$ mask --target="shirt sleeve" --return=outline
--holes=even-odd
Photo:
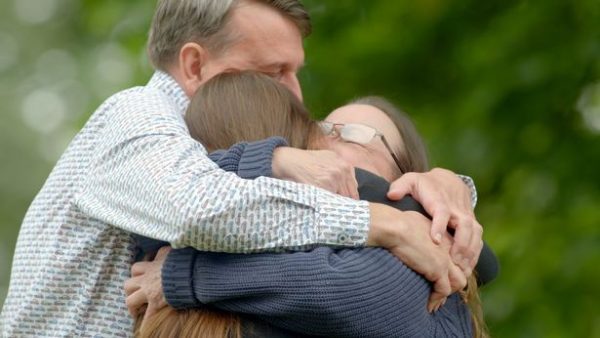
[[[275,254],[261,254],[247,255],[200,253],[191,249],[175,250],[171,252],[163,268],[163,276],[170,276],[162,282],[166,293],[171,295],[166,301],[178,308],[213,306],[223,310],[254,315],[276,326],[304,334],[349,337],[417,336],[421,337],[446,336],[472,336],[468,309],[457,294],[451,296],[447,304],[434,314],[428,314],[426,307],[431,288],[427,281],[383,249],[372,248],[335,250],[327,247],[320,247],[308,252],[300,252],[283,255]],[[188,269],[176,271],[173,267],[187,265]]]
[[[467,186],[470,190],[471,194],[471,204],[473,208],[475,208],[477,204],[478,197],[476,187],[474,181],[471,177],[463,175],[457,175]]]
[[[278,146],[287,146],[287,141],[281,137],[271,137],[263,140],[252,142],[241,142],[234,145],[228,149],[218,150],[211,153],[207,156],[222,169],[229,172],[234,172],[239,176],[246,179],[253,179],[262,176],[268,176],[272,175],[271,165],[274,151]],[[134,233],[132,234],[137,250],[136,261],[141,260],[144,255],[156,253],[161,247],[169,245],[169,243],[146,237]],[[183,266],[182,269],[190,267]]]
[[[243,253],[288,248],[303,250],[317,245],[362,246],[366,243],[369,221],[368,204],[339,196],[311,186],[263,177],[252,180],[240,179],[236,174],[225,172],[209,159],[203,146],[190,137],[182,117],[171,105],[152,97],[160,94],[145,91],[114,98],[108,105],[112,105],[110,114],[94,123],[104,124],[98,134],[86,178],[80,182],[75,203],[87,216],[144,236],[169,242],[175,248],[190,246],[206,251]]]

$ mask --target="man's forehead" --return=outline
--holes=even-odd
[[[232,59],[238,68],[247,69],[270,71],[291,70],[296,72],[305,66],[304,53],[302,47],[291,49],[278,48],[274,46],[269,47],[260,45],[253,44],[246,40],[246,43],[242,42],[237,46],[233,46],[226,54]]]
[[[263,39],[273,39],[279,35],[284,35],[288,33],[289,28],[296,28],[300,34],[299,30],[291,20],[278,10],[268,5],[258,1],[242,1],[242,3],[233,7],[228,23],[233,30],[237,30],[240,33],[246,33],[246,38],[251,39],[259,37]]]
[[[265,67],[273,67],[280,66],[300,68],[304,65],[304,53],[301,34],[299,29],[290,19],[286,18],[283,14],[267,5],[252,1],[246,4],[237,6],[233,10],[229,26],[230,32],[236,37],[235,42],[229,52],[246,58],[248,62]]]

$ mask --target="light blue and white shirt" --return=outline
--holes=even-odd
[[[189,102],[182,88],[168,75],[158,71],[146,86],[133,88],[112,96],[96,111],[62,156],[28,210],[22,225],[16,247],[9,290],[0,318],[0,331],[3,337],[41,336],[71,336],[127,337],[132,335],[132,321],[126,308],[123,284],[129,273],[133,250],[130,232],[169,242],[176,248],[191,246],[200,250],[239,253],[288,249],[304,249],[319,244],[350,247],[364,245],[368,234],[369,215],[367,203],[342,197],[311,186],[267,178],[244,180],[221,170],[207,157],[205,149],[189,135],[182,116]]]

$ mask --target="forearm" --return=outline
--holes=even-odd
[[[163,283],[167,301],[179,308],[199,306],[206,304],[228,311],[257,315],[273,325],[305,334],[333,336],[392,336],[400,332],[426,332],[438,324],[425,309],[431,286],[427,282],[384,250],[379,249],[342,250],[337,252],[329,248],[318,248],[312,251],[289,254],[232,255],[226,254],[196,253],[192,250],[176,250],[171,253],[163,270]],[[194,267],[186,273],[180,268],[186,266]]]
[[[151,134],[129,139],[100,153],[96,162],[91,165],[91,172],[77,199],[78,206],[91,217],[145,236],[169,242],[175,247],[193,246],[201,250],[235,252],[247,252],[281,248],[301,249],[317,244],[355,246],[364,244],[368,227],[369,215],[365,204],[336,196],[313,187],[261,177],[252,181],[244,180],[231,173],[225,173],[207,158],[201,145],[184,135]],[[349,219],[342,216],[348,210],[356,212],[356,217]],[[353,235],[339,237],[339,233],[350,233]]]
[[[428,284],[418,275],[383,250],[346,250],[335,252],[326,248],[320,248],[310,252],[278,255],[211,255],[188,249],[172,251],[163,270],[163,284],[166,297],[172,305],[178,308],[201,306],[201,301],[228,310],[264,316],[267,321],[285,328],[297,330],[306,334],[316,334],[356,336],[356,332],[383,333],[388,328],[383,316],[370,320],[370,316],[381,311],[395,317],[401,317],[404,308],[413,320],[413,312],[419,314],[418,326],[427,325],[429,319],[425,304],[430,291]],[[386,200],[387,183],[367,172],[356,171],[361,197],[380,202],[384,200],[401,210],[417,210],[424,213],[419,204],[409,197],[397,202]],[[452,327],[457,320],[452,313],[445,317],[448,321],[435,324]],[[394,329],[404,330],[412,324],[399,321]],[[414,285],[426,285],[424,292],[406,289]],[[395,302],[382,301],[377,298],[387,293]],[[348,310],[348,304],[359,304],[356,309]],[[294,326],[297,322],[303,323],[302,327]],[[233,280],[231,276],[243,276]],[[306,331],[308,326],[314,331]]]
[[[207,156],[222,169],[228,172],[232,172],[245,179],[253,179],[262,176],[271,176],[272,172],[271,167],[274,149],[280,146],[286,146],[287,142],[282,137],[272,137],[264,140],[252,142],[241,142],[232,146],[228,149],[214,151]],[[161,247],[169,244],[169,243],[142,236],[134,233],[132,234],[141,257],[146,254],[151,254],[156,252]]]

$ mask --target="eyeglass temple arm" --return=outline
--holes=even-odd
[[[401,173],[404,173],[404,170],[399,159],[393,151],[391,147],[383,134],[380,134],[381,138],[382,141],[392,157],[399,169],[400,169]]]

